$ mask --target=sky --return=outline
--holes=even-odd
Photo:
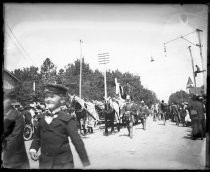
[[[79,4],[63,3],[59,4],[17,3],[4,3],[4,67],[10,71],[20,68],[32,66],[40,67],[46,58],[50,58],[59,70],[83,56],[86,63],[88,63],[93,70],[98,69],[103,72],[104,66],[98,64],[98,54],[108,52],[110,61],[105,68],[112,70],[118,70],[122,72],[128,72],[140,76],[143,86],[148,89],[154,91],[159,99],[167,101],[171,94],[181,90],[186,91],[186,85],[189,76],[193,82],[192,66],[190,52],[188,47],[191,46],[191,50],[194,63],[198,65],[202,70],[202,62],[200,54],[199,47],[194,45],[199,43],[196,29],[202,30],[201,35],[202,52],[204,68],[206,71],[207,61],[207,19],[208,9],[206,5],[198,4],[179,5],[179,4]],[[196,78],[196,82],[197,86],[201,86],[205,82],[206,74],[204,72],[204,79],[201,73]],[[184,37],[187,41],[179,37],[191,33]],[[164,43],[166,43],[166,52],[164,52]],[[151,56],[155,61],[151,62]],[[82,39],[82,44],[79,43]]]

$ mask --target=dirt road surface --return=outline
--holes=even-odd
[[[202,140],[191,140],[190,133],[191,135],[191,127],[182,127],[182,123],[179,127],[170,121],[167,121],[165,127],[162,121],[153,122],[152,117],[148,117],[147,122],[146,130],[144,130],[141,124],[134,126],[134,138],[132,139],[128,137],[128,132],[126,128],[122,128],[120,132],[115,132],[107,137],[103,135],[104,130],[99,127],[95,129],[93,134],[87,134],[86,136],[82,136],[91,164],[90,166],[85,168],[86,169],[205,169],[206,143],[206,137]],[[71,141],[70,140],[70,145],[73,155],[76,169],[84,169],[77,153]],[[38,168],[38,162],[32,161],[29,157],[31,168]],[[28,152],[31,141],[25,142],[27,150]]]

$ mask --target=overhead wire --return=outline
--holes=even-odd
[[[194,31],[189,33],[183,36],[182,35],[174,39],[164,43],[165,44],[167,44],[176,40],[187,36],[195,32],[196,32],[196,30]]]
[[[195,44],[185,38],[184,37],[185,37],[197,31],[198,30],[195,30],[191,32],[187,34],[186,34],[183,36],[182,35],[176,38],[164,43],[164,47],[165,57],[167,57],[166,50],[166,44],[167,44],[176,40],[177,40],[181,38],[190,43],[196,46],[198,45],[196,44]]]
[[[18,47],[17,43],[13,40],[10,34],[6,31],[6,32],[11,40],[17,48],[18,50],[24,58],[24,59],[28,61],[28,63],[33,64],[30,60],[29,62],[29,60],[25,55],[22,50]]]
[[[197,46],[197,44],[195,44],[183,37],[181,37],[181,38],[190,43],[194,45],[195,46]]]
[[[36,64],[31,58],[28,54],[25,49],[22,45],[18,40],[11,28],[7,23],[5,23],[8,28],[15,39],[18,44],[21,48],[23,52],[24,52],[27,57],[28,58],[29,58],[32,63],[32,64]]]

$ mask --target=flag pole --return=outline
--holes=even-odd
[[[195,96],[197,93],[196,81],[195,77],[194,64],[194,63],[191,50],[190,47],[192,46],[187,47],[189,48],[191,60],[193,73],[194,82],[195,90]]]
[[[80,41],[80,77],[79,90],[79,97],[82,98],[81,86],[82,82],[82,43],[83,43],[81,39]]]

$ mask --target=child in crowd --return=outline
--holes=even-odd
[[[65,97],[68,90],[67,88],[61,85],[55,84],[47,84],[45,87],[45,100],[46,108],[50,110],[40,115],[38,120],[38,124],[37,131],[35,134],[34,139],[32,143],[30,148],[30,152],[31,158],[35,161],[39,159],[39,169],[69,169],[74,168],[73,156],[70,148],[68,136],[70,136],[71,140],[75,147],[84,166],[90,165],[87,153],[83,142],[77,130],[76,121],[72,116],[67,114],[65,111],[61,111],[60,107],[65,103]],[[41,147],[41,154],[38,158],[38,151]]]
[[[24,121],[23,115],[17,110],[13,107],[12,108],[12,104],[15,100],[16,102],[16,97],[14,91],[7,93],[5,93],[4,98],[4,129],[2,142],[3,142],[2,156],[3,164],[3,168],[18,169],[28,169],[29,167],[29,162],[26,151],[24,141],[23,134],[25,122]]]

